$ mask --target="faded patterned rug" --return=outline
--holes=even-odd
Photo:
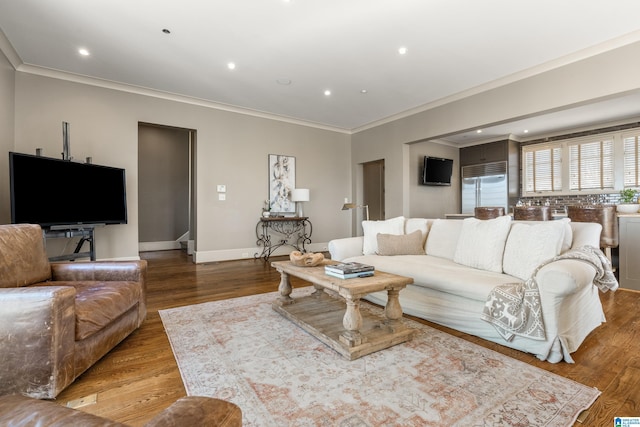
[[[537,368],[411,320],[403,319],[407,324],[419,331],[413,340],[350,362],[272,310],[271,303],[278,295],[273,293],[162,310],[160,314],[180,370],[187,394],[216,397],[234,402],[243,410],[243,426],[484,426],[571,426],[582,410],[587,409],[601,393],[597,390]],[[292,296],[310,294],[314,288],[294,289]],[[379,308],[363,304],[361,309],[382,312]]]

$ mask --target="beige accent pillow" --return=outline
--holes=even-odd
[[[423,234],[419,229],[409,234],[403,235],[382,234],[381,232],[377,236],[378,251],[377,254],[383,256],[408,255],[425,255]]]
[[[363,252],[364,255],[372,255],[376,254],[378,250],[377,237],[378,233],[400,235],[404,234],[404,228],[405,218],[401,216],[392,219],[376,221],[362,221],[362,225],[364,233]]]
[[[500,273],[502,273],[503,253],[504,255],[505,245],[511,224],[511,217],[507,215],[488,220],[482,220],[475,218],[468,218],[463,221],[463,225],[457,245],[453,261],[460,264],[479,269]]]

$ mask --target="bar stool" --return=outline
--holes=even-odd
[[[515,206],[514,209],[514,219],[517,220],[543,221],[552,220],[551,210],[550,206]]]
[[[484,220],[489,219],[497,218],[497,217],[505,215],[505,207],[474,207],[474,214],[475,218]]]
[[[611,248],[617,247],[619,239],[618,228],[618,223],[615,205],[580,205],[578,206],[568,206],[567,211],[568,217],[575,222],[594,222],[602,225],[602,230],[600,238],[600,247],[603,248],[607,257],[611,262]]]

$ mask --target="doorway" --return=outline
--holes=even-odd
[[[363,204],[368,206],[370,220],[381,220],[385,219],[385,191],[384,187],[385,177],[385,172],[384,159],[363,163]]]
[[[144,123],[138,124],[138,214],[139,248],[140,252],[157,250],[184,249],[190,255],[195,247],[194,180],[195,130]]]

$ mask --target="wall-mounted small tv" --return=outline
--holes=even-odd
[[[9,153],[10,173],[11,223],[29,223],[38,224],[44,227],[63,225],[102,224],[127,224],[126,185],[125,170],[118,168],[11,152]]]
[[[435,186],[450,186],[451,182],[453,165],[453,160],[451,159],[440,158],[425,156],[423,161],[422,178],[421,184]]]

